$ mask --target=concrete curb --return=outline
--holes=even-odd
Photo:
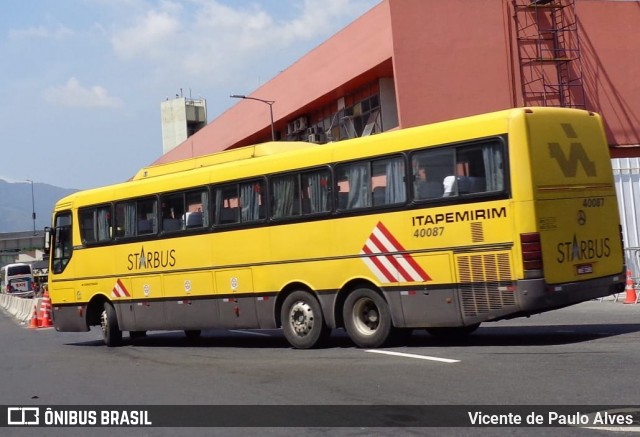
[[[29,322],[33,314],[34,304],[37,312],[39,311],[42,299],[43,298],[21,297],[5,294],[0,294],[0,305],[4,311],[14,317],[20,324],[25,324]]]

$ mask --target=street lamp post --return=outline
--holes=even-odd
[[[271,127],[272,141],[276,141],[275,134],[272,105],[276,102],[275,101],[262,99],[248,96],[244,95],[239,95],[233,94],[235,95],[230,95],[230,98],[244,99],[253,100],[265,103],[265,104],[269,105],[270,117]]]
[[[31,183],[31,190],[32,210],[33,230],[33,235],[36,235],[36,215],[35,211],[34,190],[34,184],[33,180],[27,179],[26,180],[26,181]]]

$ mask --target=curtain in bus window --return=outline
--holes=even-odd
[[[406,200],[405,169],[404,161],[401,159],[393,159],[386,163],[386,171],[387,185],[385,193],[385,204],[392,204],[401,203]]]
[[[98,208],[97,213],[97,241],[105,241],[111,239],[110,230],[110,213],[109,208]]]
[[[204,190],[201,194],[202,211],[203,215],[203,226],[208,228],[209,224],[209,217],[208,213],[207,213],[209,209],[208,200],[208,192]]]
[[[260,186],[258,183],[248,183],[244,184],[241,184],[240,189],[241,218],[241,222],[246,222],[259,220],[259,209],[260,205],[259,202],[260,194],[259,190]]]
[[[124,207],[124,227],[125,225],[124,233],[124,237],[130,237],[135,235],[137,217],[136,216],[136,210],[135,203],[127,203],[123,205]]]
[[[349,182],[349,190],[347,204],[347,209],[367,207],[371,206],[371,181],[369,169],[369,162],[365,163],[360,163],[351,165],[348,170],[347,174]]]
[[[305,175],[309,189],[309,205],[311,213],[316,213],[328,211],[327,204],[328,206],[328,176],[323,172],[318,172],[316,173],[312,173]]]
[[[273,179],[273,202],[274,202],[272,214],[274,218],[279,218],[292,216],[293,212],[296,178],[292,176]]]
[[[214,218],[214,223],[223,224],[225,223],[223,213],[225,207],[224,203],[224,199],[222,189],[219,188],[215,190],[215,194],[214,211],[213,210]]]
[[[486,191],[496,191],[503,190],[504,188],[503,158],[501,148],[499,143],[492,143],[484,146],[483,149],[483,159],[485,168],[486,182]]]

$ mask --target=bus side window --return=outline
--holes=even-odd
[[[373,161],[371,167],[372,171],[371,184],[373,186],[372,195],[372,206],[390,205],[404,203],[407,197],[405,179],[406,179],[405,170],[405,163],[403,157],[393,157],[395,158],[384,159]]]
[[[120,238],[133,236],[135,231],[135,226],[134,222],[135,218],[135,204],[131,202],[116,203],[116,237]]]
[[[174,193],[162,196],[161,199],[161,205],[160,209],[162,221],[161,223],[163,232],[174,232],[183,229],[181,217],[184,213],[184,193]]]
[[[204,189],[195,191],[187,192],[185,197],[186,201],[186,211],[183,219],[186,229],[195,229],[209,226],[209,217],[207,213],[209,209],[209,195],[208,190]]]
[[[413,176],[413,199],[419,201],[433,199],[448,195],[445,191],[447,187],[446,181],[448,176],[452,174],[454,166],[454,150],[451,148],[440,148],[436,149],[420,151],[413,154],[411,160],[411,164]]]
[[[111,207],[109,204],[104,206],[92,207],[80,210],[79,213],[79,222],[81,238],[83,244],[88,244],[106,242],[111,240],[112,233],[111,224]]]
[[[340,209],[354,209],[366,207],[370,207],[372,203],[372,195],[371,180],[370,163],[366,161],[337,166],[337,170],[338,202]]]
[[[79,219],[80,231],[81,237],[83,244],[89,244],[97,242],[97,237],[95,227],[95,211],[94,207],[89,209],[79,211]]]
[[[225,186],[216,189],[216,210],[217,212],[216,223],[221,224],[230,224],[239,222],[239,202],[238,187],[237,183],[232,185]]]
[[[302,198],[302,214],[311,214],[327,212],[331,211],[331,204],[330,191],[331,183],[330,172],[325,169],[308,172],[301,174]]]
[[[462,146],[456,149],[456,154],[455,179],[450,179],[449,184],[453,183],[454,192],[461,195],[481,193],[489,191],[500,191],[504,189],[504,175],[502,146],[500,142],[494,140]]]
[[[271,218],[278,219],[300,215],[300,193],[298,175],[285,175],[287,176],[275,177],[271,180],[271,191],[272,195],[271,212]]]
[[[110,204],[105,206],[101,206],[96,209],[96,234],[98,242],[103,242],[110,241],[112,237],[111,209]]]
[[[157,202],[156,198],[146,199],[136,201],[136,208],[138,217],[137,230],[137,235],[153,234],[157,233],[158,228],[157,219]]]
[[[263,193],[267,191],[264,188],[264,181],[260,180],[258,181],[252,181],[240,184],[240,205],[241,219],[242,223],[258,221],[263,219],[266,217],[265,204],[263,197]]]

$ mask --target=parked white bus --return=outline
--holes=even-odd
[[[14,263],[3,266],[0,270],[0,289],[2,293],[12,294],[29,293],[34,291],[35,282],[30,264],[22,263]]]

